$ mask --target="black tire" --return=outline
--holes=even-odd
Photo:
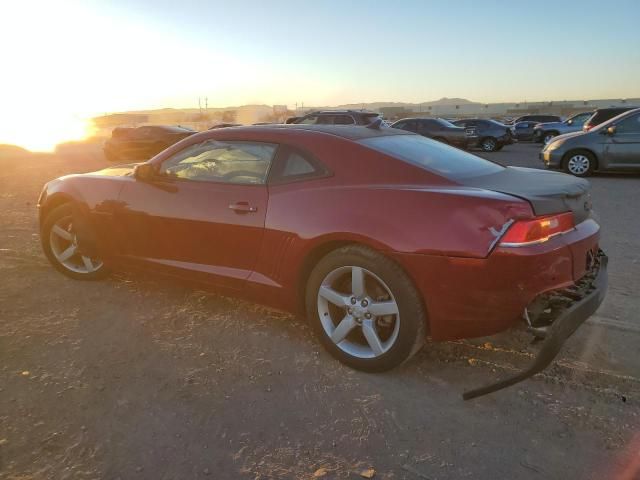
[[[402,268],[390,259],[366,247],[352,245],[337,249],[322,258],[311,272],[307,282],[305,300],[307,317],[320,341],[333,357],[352,368],[368,372],[380,372],[392,369],[411,358],[423,345],[426,339],[427,321],[422,299],[412,282]],[[395,340],[386,352],[372,358],[363,358],[348,354],[333,342],[325,330],[320,317],[318,296],[323,280],[332,272],[342,267],[360,267],[372,273],[386,284],[397,304],[398,314],[395,319],[399,324]]]
[[[562,166],[564,171],[569,174],[579,177],[588,177],[593,173],[597,166],[597,161],[594,155],[590,152],[583,150],[575,150],[569,152],[564,156]],[[580,168],[577,168],[578,165],[584,165]]]
[[[546,145],[548,143],[556,136],[558,136],[558,132],[552,131],[548,131],[550,132],[544,132],[541,136],[540,138],[542,143]]]
[[[492,137],[486,137],[481,140],[479,144],[481,149],[485,152],[495,152],[498,146],[498,142],[496,138]]]
[[[433,140],[435,140],[445,144],[449,144],[449,143],[445,138],[441,137],[434,137]]]
[[[53,252],[51,242],[51,231],[55,224],[60,220],[69,217],[73,218],[73,208],[71,203],[66,203],[55,208],[46,216],[40,233],[42,248],[47,258],[54,268],[68,277],[78,280],[97,280],[105,278],[110,273],[103,263],[96,271],[82,273],[71,270],[61,263]]]

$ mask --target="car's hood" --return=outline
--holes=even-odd
[[[586,132],[579,130],[581,131],[571,132],[559,135],[553,138],[552,142],[549,143],[553,143],[566,140],[570,138],[576,137],[587,134],[590,132]]]
[[[83,175],[98,176],[118,177],[121,176],[129,176],[133,174],[133,171],[136,165],[140,163],[131,163],[129,164],[122,164],[111,166],[101,170],[89,173]]]
[[[590,183],[586,180],[562,173],[530,168],[516,167],[508,167],[498,172],[491,174],[463,180],[465,185],[486,189],[507,194],[527,200],[531,204],[536,215],[546,215],[570,211],[574,212],[575,224],[580,223],[590,215],[591,205],[589,195]]]

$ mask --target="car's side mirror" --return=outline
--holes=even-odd
[[[607,127],[606,131],[607,135],[614,136],[616,132],[616,126],[614,125]]]
[[[134,177],[138,180],[148,182],[152,181],[156,175],[155,166],[149,163],[142,163],[137,165],[134,169]]]

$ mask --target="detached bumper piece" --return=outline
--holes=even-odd
[[[526,369],[515,375],[486,386],[472,390],[463,393],[463,399],[468,400],[489,394],[520,382],[544,370],[554,359],[560,351],[565,342],[598,308],[605,296],[608,284],[607,269],[608,257],[600,250],[589,259],[593,263],[587,274],[572,288],[555,291],[538,299],[532,304],[536,310],[534,322],[529,329],[538,337],[544,337],[544,341],[534,362]]]

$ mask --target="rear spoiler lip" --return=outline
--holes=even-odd
[[[527,368],[516,374],[489,385],[464,392],[462,396],[464,400],[470,400],[508,387],[518,383],[544,370],[555,358],[568,338],[597,310],[605,297],[608,286],[608,277],[607,272],[608,258],[601,249],[598,253],[599,266],[597,274],[593,282],[593,290],[580,300],[572,305],[553,322],[539,352],[532,364]]]

